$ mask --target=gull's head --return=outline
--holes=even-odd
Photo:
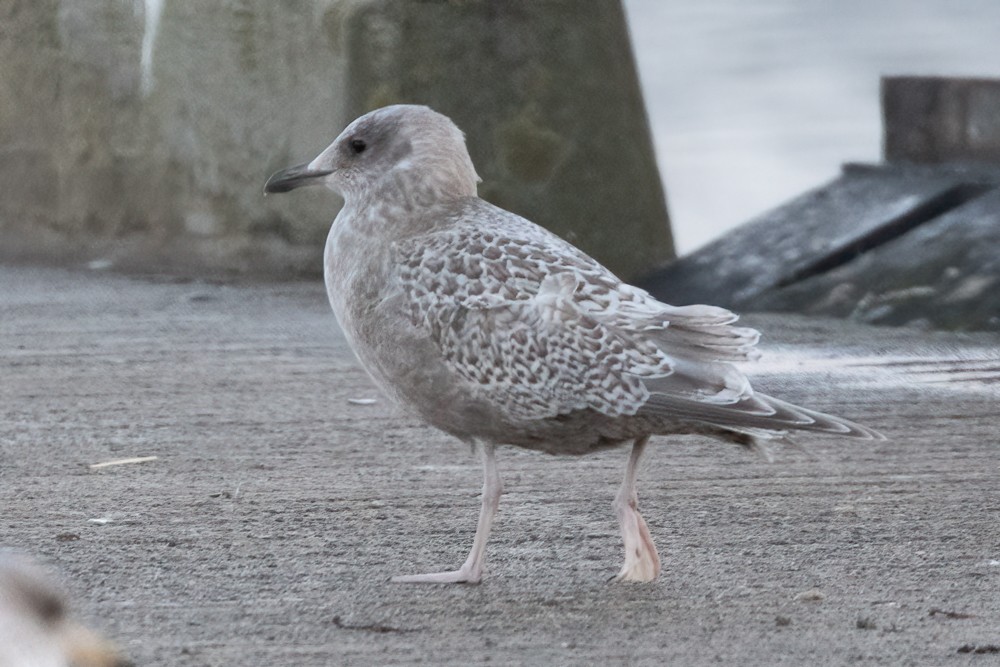
[[[372,111],[353,121],[326,149],[310,162],[276,172],[268,180],[264,188],[266,193],[286,192],[302,186],[323,184],[340,194],[348,201],[381,191],[437,197],[475,196],[478,178],[468,153],[463,134],[450,118],[425,106],[413,105],[393,105]]]

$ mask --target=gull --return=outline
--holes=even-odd
[[[484,472],[481,509],[471,552],[458,570],[396,577],[397,582],[478,583],[484,573],[487,542],[502,490],[494,452],[500,444],[560,455],[579,455],[632,443],[623,481],[613,503],[625,548],[624,564],[615,579],[626,581],[653,581],[662,567],[651,534],[638,509],[636,478],[640,458],[652,435],[703,434],[751,448],[795,430],[877,439],[882,436],[866,427],[755,392],[735,363],[756,358],[757,330],[735,326],[736,314],[710,305],[671,306],[624,282],[576,247],[526,219],[477,197],[478,177],[460,130],[448,117],[422,105],[394,105],[374,110],[355,120],[312,161],[276,172],[265,182],[265,193],[286,192],[305,185],[324,185],[341,195],[345,203],[333,222],[325,248],[324,276],[331,307],[360,362],[381,391],[435,427],[479,449]]]

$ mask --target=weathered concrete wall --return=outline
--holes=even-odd
[[[509,206],[551,199],[552,210],[568,210],[564,216],[536,216],[624,269],[621,253],[607,252],[622,236],[645,251],[634,256],[641,268],[671,253],[666,215],[618,0],[602,2],[580,27],[565,22],[570,5],[546,5],[544,11],[514,4],[319,0],[212,2],[205,0],[93,0],[12,0],[0,6],[0,175],[8,186],[0,200],[0,258],[30,257],[136,268],[283,274],[318,273],[323,241],[337,205],[334,194],[310,190],[289,198],[264,200],[261,186],[271,171],[313,157],[358,113],[373,105],[399,100],[426,102],[455,115],[466,128],[486,185],[483,193]],[[614,176],[624,167],[579,137],[620,113],[625,115],[602,142],[623,146],[621,161],[636,160],[635,170]],[[518,68],[494,67],[488,80],[465,68],[492,61],[518,63]],[[547,61],[538,46],[548,42],[561,53],[570,44],[584,45]],[[410,53],[415,34],[443,47]],[[394,70],[376,69],[370,61],[395,63]],[[592,98],[598,94],[609,99],[596,110]],[[576,201],[591,200],[594,216]],[[587,50],[589,60],[567,70]],[[377,71],[377,82],[359,79]]]
[[[137,4],[110,1],[82,3],[49,1],[6,3],[0,52],[0,149],[5,154],[0,175],[11,185],[0,200],[3,255],[105,261],[132,268],[209,267],[236,270],[300,268],[324,237],[330,202],[313,195],[271,210],[261,196],[260,184],[268,171],[321,143],[345,121],[335,92],[344,85],[335,2],[248,3],[174,2]]]
[[[907,162],[928,164],[955,161],[1000,163],[1000,79],[901,76],[884,78],[882,82],[882,104],[884,123],[884,158],[891,162]]]

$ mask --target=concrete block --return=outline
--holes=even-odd
[[[626,278],[635,278],[674,256],[666,205],[620,0],[596,0],[581,12],[578,3],[533,1],[401,2],[394,0],[358,1],[344,25],[349,57],[347,101],[351,116],[392,102],[425,103],[452,117],[466,133],[472,158],[483,181],[479,192],[484,198],[535,221],[576,244]]]
[[[977,162],[1000,163],[1000,79],[904,76],[883,78],[881,91],[884,127],[884,153],[886,161],[930,164],[953,162]]]
[[[0,5],[0,178],[9,185],[0,201],[0,259],[29,258],[147,270],[292,275],[319,274],[323,242],[338,204],[333,194],[313,189],[279,202],[262,197],[262,185],[270,172],[316,155],[356,114],[392,101],[425,102],[451,115],[467,130],[488,199],[526,214],[576,241],[627,274],[672,256],[667,216],[619,0],[597,2],[584,13],[570,3],[306,1],[217,3],[208,1],[14,0]]]

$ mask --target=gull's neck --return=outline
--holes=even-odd
[[[475,174],[470,175],[459,165],[451,165],[445,162],[424,161],[418,164],[404,160],[373,183],[357,192],[349,193],[345,200],[345,208],[365,219],[364,224],[367,231],[374,234],[386,234],[392,237],[408,236],[432,228],[436,216],[426,215],[449,205],[456,200],[477,196]]]

